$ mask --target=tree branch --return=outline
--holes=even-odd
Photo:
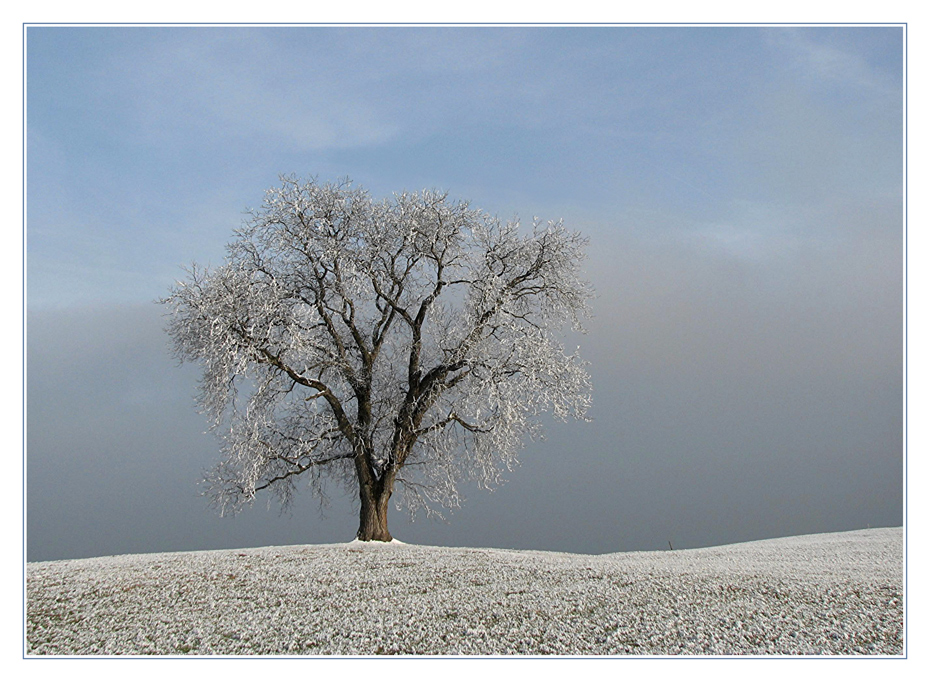
[[[254,487],[255,492],[265,489],[277,482],[295,476],[302,474],[313,467],[325,465],[340,460],[351,459],[355,456],[349,452],[345,454],[337,455],[321,460],[313,460],[304,465],[298,465],[298,468],[273,477],[267,480],[264,484]]]

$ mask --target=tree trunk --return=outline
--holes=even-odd
[[[378,541],[389,542],[393,539],[388,529],[387,517],[389,500],[392,493],[394,475],[385,473],[380,480],[360,484],[360,523],[357,538],[363,541]]]

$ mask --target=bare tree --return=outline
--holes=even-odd
[[[395,483],[400,483],[409,510],[458,506],[457,480],[470,478],[489,488],[514,466],[523,438],[539,429],[539,415],[548,410],[557,418],[583,418],[590,403],[589,379],[579,355],[564,351],[559,337],[567,323],[579,329],[592,291],[579,272],[587,240],[558,224],[534,222],[532,234],[521,234],[518,223],[499,220],[437,192],[405,193],[377,203],[347,180],[333,185],[282,177],[282,186],[268,190],[263,204],[235,234],[224,264],[210,271],[193,266],[163,302],[171,308],[168,329],[178,358],[203,365],[199,402],[222,439],[224,459],[207,478],[208,492],[222,512],[236,511],[266,488],[288,505],[301,476],[321,495],[325,473],[334,476],[360,497],[359,540],[391,541],[386,514]]]

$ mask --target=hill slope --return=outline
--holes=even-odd
[[[894,528],[795,537],[702,549],[589,556],[557,553],[359,543],[123,556],[27,564],[27,655],[368,655],[372,654],[469,655],[563,655],[778,654],[903,655],[903,530]]]

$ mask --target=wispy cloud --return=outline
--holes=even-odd
[[[384,142],[397,133],[397,127],[383,117],[356,75],[339,67],[339,61],[312,48],[312,41],[296,52],[284,51],[263,32],[194,30],[166,34],[157,40],[146,40],[136,49],[115,54],[107,68],[112,76],[102,87],[111,101],[128,97],[126,112],[137,134],[157,143],[170,143],[185,134],[219,137],[233,144],[263,144],[307,150],[356,147]]]
[[[798,74],[811,79],[836,83],[886,94],[901,91],[900,71],[887,72],[876,67],[865,58],[859,44],[859,50],[854,50],[845,46],[836,33],[826,29],[798,28],[766,32],[770,44],[781,51]],[[886,29],[890,32],[902,29]]]

